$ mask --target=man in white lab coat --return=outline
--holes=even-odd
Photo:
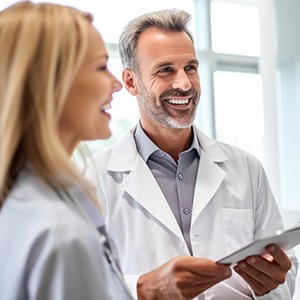
[[[254,157],[239,149],[210,139],[193,125],[201,90],[198,72],[198,64],[192,38],[186,27],[190,17],[185,11],[168,10],[149,14],[133,20],[125,29],[120,39],[120,53],[124,67],[123,81],[127,91],[137,98],[141,116],[139,124],[129,132],[111,148],[94,156],[93,160],[96,173],[92,177],[98,184],[100,197],[105,201],[105,214],[108,232],[113,237],[125,277],[130,287],[139,299],[190,299],[196,296],[200,299],[268,299],[285,300],[292,299],[297,266],[297,261],[292,252],[285,253],[275,245],[268,248],[269,257],[253,256],[235,266],[230,278],[222,281],[225,277],[209,283],[210,270],[216,267],[215,261],[255,240],[271,235],[283,226],[281,217],[262,166]],[[177,296],[172,298],[163,293],[157,298],[151,296],[151,291],[167,289],[174,280],[179,291]],[[202,273],[197,280],[189,280],[193,272]],[[180,263],[189,256],[193,256],[185,263]],[[194,288],[202,282],[202,289]]]

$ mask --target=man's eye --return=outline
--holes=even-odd
[[[197,69],[198,68],[194,65],[189,65],[185,67],[185,70],[188,71],[196,71]]]
[[[165,67],[167,68],[163,68],[159,70],[159,73],[168,73],[173,71],[174,70],[170,67]]]

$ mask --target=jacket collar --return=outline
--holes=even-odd
[[[135,167],[139,156],[134,138],[134,133],[136,129],[135,125],[130,131],[126,132],[120,140],[112,147],[111,151],[112,151],[109,162],[107,167],[108,171],[119,172],[125,172],[132,171]],[[222,162],[228,160],[227,156],[220,146],[219,142],[210,138],[203,133],[195,127],[195,131],[200,145],[201,151],[205,153],[206,157],[213,162],[217,163]]]
[[[201,131],[197,128],[195,127],[196,134],[200,145],[201,150],[203,151],[210,160],[217,163],[219,162],[223,162],[229,159],[228,158],[228,157],[222,149],[219,142],[207,136]]]
[[[134,138],[135,127],[128,132],[110,149],[111,153],[107,167],[107,172],[115,172],[128,173],[121,184],[127,193],[170,230],[183,240],[183,236],[176,220],[167,202],[160,200],[165,199],[163,194],[153,176],[149,170],[145,162],[138,153]],[[201,155],[197,177],[197,184],[195,188],[192,218],[192,226],[218,189],[227,173],[218,166],[218,163],[228,160],[228,158],[218,142],[211,139],[197,129],[196,131],[198,140],[201,148]]]

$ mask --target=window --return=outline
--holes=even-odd
[[[199,41],[207,47],[199,45],[200,73],[203,93],[202,101],[210,101],[210,106],[206,106],[206,113],[210,114],[210,124],[200,124],[208,129],[208,134],[222,141],[239,147],[253,154],[263,162],[264,158],[264,113],[262,77],[259,73],[259,57],[261,52],[260,35],[259,11],[257,6],[254,2],[219,0],[197,1],[199,10],[207,10],[207,18],[199,18],[199,22],[204,19],[206,24],[199,24],[198,28],[202,27],[207,28],[206,33],[200,32],[198,34],[206,35],[206,40]],[[199,118],[204,117],[202,113]]]
[[[259,18],[258,9],[256,5],[236,2],[227,1],[213,0],[211,3],[211,20],[212,42],[212,48],[214,52],[258,57],[260,54],[260,41]]]
[[[263,130],[264,126],[263,117],[262,84],[261,75],[252,73],[242,73],[222,71],[215,71],[214,76],[215,116],[217,139],[233,145],[238,145],[243,149],[262,159],[263,155],[262,149],[263,143]]]

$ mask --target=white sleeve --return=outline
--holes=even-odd
[[[123,276],[127,285],[131,293],[135,300],[138,300],[137,289],[137,283],[139,279],[142,274],[128,274]]]

